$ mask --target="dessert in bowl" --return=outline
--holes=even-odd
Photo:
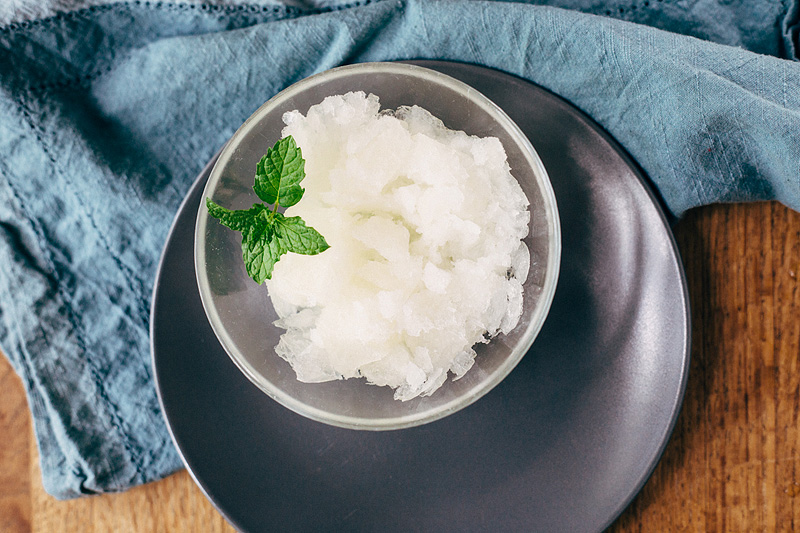
[[[242,260],[242,236],[216,223],[205,204],[199,208],[195,237],[195,264],[203,306],[217,338],[236,365],[257,387],[291,410],[318,421],[355,429],[396,429],[431,422],[471,404],[498,384],[527,352],[545,320],[555,290],[560,258],[560,228],[554,196],[545,169],[527,138],[499,108],[468,85],[432,70],[400,63],[370,63],[337,68],[308,78],[279,93],[251,116],[223,149],[203,193],[212,204],[245,211],[259,198],[253,188],[253,175],[268,148],[281,138],[295,137],[306,159],[305,196],[285,209],[285,219],[304,219],[330,241],[307,255],[284,254],[269,272],[268,289],[248,278],[254,274]]]

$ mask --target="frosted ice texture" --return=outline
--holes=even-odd
[[[475,363],[473,345],[514,329],[522,312],[522,287],[531,261],[527,247],[520,241],[528,234],[528,201],[509,168],[503,147],[497,138],[479,138],[448,129],[427,111],[416,106],[381,112],[378,97],[357,92],[329,97],[309,109],[306,117],[296,111],[285,114],[283,135],[293,135],[307,160],[303,200],[286,212],[289,216],[298,215],[324,235],[331,248],[317,256],[286,254],[277,264],[267,287],[279,318],[275,325],[286,329],[275,351],[290,363],[302,382],[318,382],[363,376],[371,384],[393,387],[398,401],[431,394],[443,384],[449,372],[459,379]]]

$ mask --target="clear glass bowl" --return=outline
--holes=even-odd
[[[477,356],[474,366],[458,381],[449,380],[430,396],[402,402],[393,399],[393,389],[369,385],[362,378],[310,384],[298,381],[290,365],[273,351],[283,331],[272,324],[277,318],[265,288],[248,279],[241,256],[241,236],[210,219],[204,201],[198,212],[195,234],[195,263],[199,289],[205,312],[219,341],[239,369],[260,389],[287,408],[312,419],[340,427],[369,430],[388,430],[425,424],[453,413],[478,400],[506,377],[530,348],[545,319],[553,299],[560,263],[560,227],[555,198],[546,172],[530,141],[500,108],[470,86],[433,70],[401,63],[368,63],[331,69],[290,86],[260,107],[238,130],[220,154],[202,195],[230,209],[247,209],[258,199],[252,189],[255,167],[265,150],[280,138],[283,113],[297,109],[306,114],[309,107],[322,101],[326,96],[359,90],[378,95],[383,109],[418,104],[442,120],[447,127],[473,135],[499,137],[506,150],[512,171],[531,203],[530,233],[525,240],[531,252],[531,268],[524,286],[524,310],[518,326],[508,335],[498,335],[488,343],[475,346]]]

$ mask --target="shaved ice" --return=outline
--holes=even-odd
[[[377,96],[356,92],[329,97],[309,109],[305,116],[296,110],[285,114],[283,136],[293,135],[306,160],[305,194],[302,201],[287,210],[286,216],[300,216],[323,235],[331,247],[319,256],[287,254],[278,262],[266,287],[279,318],[275,324],[285,330],[275,350],[290,363],[301,382],[318,382],[363,376],[370,384],[393,387],[395,400],[407,400],[436,391],[451,374],[457,380],[471,368],[476,356],[473,346],[514,329],[522,313],[523,289],[531,256],[522,240],[528,234],[528,200],[510,170],[502,144],[496,137],[480,138],[449,129],[427,111],[416,106],[381,111]]]

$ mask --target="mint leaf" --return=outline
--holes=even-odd
[[[313,228],[306,225],[304,221],[299,217],[286,217],[276,213],[275,222],[276,236],[282,248],[288,251],[301,254],[311,255],[315,255],[324,251],[329,248],[329,246],[322,235]]]
[[[287,136],[276,143],[257,164],[254,189],[259,198],[267,203],[274,204],[284,207],[289,207],[296,204],[302,197],[304,190],[298,185],[305,177],[304,165],[305,161],[302,157],[302,153],[292,136]]]
[[[219,220],[221,224],[235,231],[242,231],[248,228],[254,224],[257,217],[262,213],[266,213],[267,207],[263,204],[254,204],[253,207],[247,210],[229,210],[218,205],[208,198],[206,202],[210,215]]]
[[[286,217],[277,211],[278,206],[287,207],[294,205],[301,199],[304,191],[298,184],[305,177],[304,162],[300,149],[290,135],[275,144],[259,162],[257,166],[254,189],[259,198],[266,202],[275,204],[272,208],[258,203],[246,210],[230,210],[220,206],[207,197],[206,204],[209,214],[226,227],[242,233],[242,254],[247,274],[260,285],[271,276],[275,265],[283,254],[290,252],[312,255],[325,251],[329,246],[323,237],[315,229],[310,227],[299,217]]]
[[[242,248],[243,258],[248,275],[260,285],[266,279],[270,279],[274,266],[284,252],[280,247],[280,243],[275,237],[273,224],[266,223],[262,226],[254,226],[243,232]]]

